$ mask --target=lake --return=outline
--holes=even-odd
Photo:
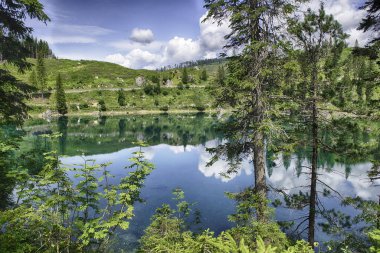
[[[200,211],[202,228],[209,228],[217,233],[234,225],[228,221],[228,216],[234,212],[235,202],[225,197],[225,192],[237,192],[252,185],[254,180],[252,163],[248,160],[244,161],[239,172],[227,178],[221,175],[228,167],[225,161],[218,161],[211,167],[206,166],[211,157],[206,148],[216,146],[224,141],[223,136],[217,130],[219,118],[206,115],[147,115],[137,116],[89,118],[62,118],[48,122],[44,120],[33,120],[27,121],[24,128],[27,133],[21,149],[34,151],[58,148],[62,163],[69,165],[82,163],[84,159],[95,159],[97,163],[112,162],[109,168],[116,177],[113,182],[117,183],[118,178],[126,174],[124,167],[129,164],[128,160],[138,148],[133,143],[137,140],[145,140],[149,146],[143,149],[145,157],[154,163],[157,168],[148,176],[141,194],[146,203],[136,204],[135,216],[128,231],[119,233],[118,248],[135,248],[138,244],[138,240],[149,223],[154,211],[164,203],[174,204],[172,190],[179,187],[185,192],[186,200],[194,205],[191,209]],[[366,178],[367,172],[372,166],[370,157],[363,157],[354,161],[342,158],[329,153],[322,153],[319,160],[322,165],[320,180],[343,196],[355,196],[377,201],[379,190]],[[286,156],[279,153],[267,172],[267,180],[271,187],[284,190],[287,194],[298,193],[308,182],[310,176],[306,173],[309,162],[307,158],[308,150],[300,148],[293,154]],[[306,214],[308,209],[296,210],[279,207],[275,210],[276,220],[287,221]],[[321,196],[324,208],[329,209],[334,208],[350,215],[357,213],[353,208],[341,206],[339,199]],[[58,132],[62,134],[56,145],[48,142],[41,134]],[[364,143],[377,141],[374,134],[366,132],[354,135]],[[326,241],[332,237],[323,233],[318,233],[317,241]],[[283,198],[272,191],[269,195],[271,200]],[[320,186],[321,191],[327,187]]]

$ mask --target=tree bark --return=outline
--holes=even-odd
[[[258,221],[265,222],[267,218],[265,213],[266,207],[267,192],[266,185],[265,162],[265,156],[264,133],[260,129],[264,115],[264,110],[262,84],[261,86],[260,80],[257,80],[257,72],[259,71],[261,63],[253,61],[251,65],[250,75],[256,83],[256,84],[253,90],[253,121],[255,129],[254,128],[253,145],[253,157],[255,180],[255,195],[256,193],[258,198],[257,209],[257,217]],[[260,33],[260,17],[254,16],[250,16],[251,43],[255,43],[263,39]],[[250,7],[252,12],[258,8],[258,0],[250,0]],[[255,55],[254,60],[261,59],[260,55],[264,52],[259,50],[258,52],[254,52]]]
[[[314,68],[312,75],[312,92],[313,96],[312,101],[312,153],[311,176],[310,192],[309,209],[309,214],[308,241],[311,246],[314,246],[315,232],[316,205],[317,195],[317,183],[318,149],[318,119],[317,96],[317,89],[316,76],[317,74]]]

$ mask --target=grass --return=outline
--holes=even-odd
[[[66,96],[67,103],[70,113],[74,114],[98,111],[98,101],[102,99],[105,101],[107,111],[136,111],[141,110],[164,111],[167,107],[169,111],[174,110],[197,110],[200,104],[206,109],[210,109],[213,107],[212,98],[207,89],[202,87],[196,87],[192,88],[186,89],[172,88],[162,88],[160,95],[146,95],[143,89],[137,89],[124,91],[126,99],[126,106],[121,107],[118,103],[118,91],[104,90],[105,91],[97,90],[86,91],[79,93],[67,93]],[[49,109],[54,111],[55,107],[55,95],[54,93],[48,98],[34,98],[28,102],[32,110],[30,111],[32,114],[41,113]]]
[[[134,70],[126,68],[116,64],[105,62],[81,60],[81,61],[68,60],[64,59],[45,59],[45,63],[47,75],[47,85],[50,89],[54,88],[57,75],[61,73],[65,89],[101,88],[118,87],[130,87],[135,85],[135,78],[139,76],[148,77],[156,73],[154,71],[144,70]],[[6,65],[2,64],[0,67],[7,69],[16,77],[21,80],[28,83],[29,81],[30,74],[33,68],[23,73],[18,72],[14,66],[8,64]],[[28,59],[29,62],[35,65],[37,61],[34,59]]]

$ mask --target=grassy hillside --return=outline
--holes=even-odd
[[[63,79],[64,87],[68,89],[97,88],[119,87],[120,86],[127,87],[135,85],[135,77],[142,76],[148,77],[156,73],[154,71],[144,70],[132,70],[113,63],[94,61],[86,61],[84,60],[78,61],[62,59],[45,59],[45,64],[47,72],[47,83],[49,88],[54,88],[56,77],[58,73],[61,73]],[[15,76],[19,79],[25,82],[29,82],[31,70],[21,73],[12,65],[1,65],[2,68],[6,68]],[[36,59],[28,59],[29,63],[36,64]]]
[[[45,59],[45,63],[47,74],[47,81],[48,89],[52,91],[42,97],[37,94],[27,103],[31,108],[31,113],[38,114],[50,109],[55,111],[55,94],[54,90],[56,78],[59,72],[63,80],[63,85],[66,91],[66,98],[69,109],[69,113],[84,113],[98,111],[98,104],[100,100],[104,100],[108,111],[129,111],[144,110],[165,111],[174,109],[177,110],[206,110],[212,108],[212,102],[213,100],[206,87],[213,83],[217,72],[218,64],[213,64],[196,67],[188,68],[188,73],[192,80],[186,85],[182,85],[182,69],[172,69],[161,72],[146,70],[134,70],[123,67],[119,65],[105,62],[91,61],[79,61],[60,59]],[[161,85],[161,93],[149,96],[144,90],[144,86],[136,86],[135,79],[140,76],[144,77],[147,84],[152,84],[151,77],[156,76],[160,78],[162,85],[164,76],[172,81],[172,85],[168,87]],[[15,77],[29,84],[30,77],[32,69],[20,74],[13,65],[2,64],[0,67],[9,70]],[[121,107],[118,103],[118,88],[125,88],[126,106]],[[200,74],[203,69],[206,69],[208,74],[208,81],[200,81]],[[36,60],[34,59],[27,60],[35,66]]]
[[[135,86],[135,78],[142,75],[146,80],[150,80],[152,76],[158,76],[161,78],[165,76],[172,80],[172,81],[175,86],[181,84],[182,70],[180,69],[174,69],[161,72],[146,70],[139,70],[129,69],[116,64],[106,62],[83,60],[78,61],[63,59],[45,59],[45,63],[47,74],[47,84],[48,88],[53,89],[55,85],[55,81],[59,72],[62,77],[65,89],[85,89],[108,88],[113,88],[122,87],[126,88]],[[214,79],[219,65],[216,63],[198,67],[188,68],[189,75],[193,77],[192,85],[205,85]],[[0,68],[4,68],[10,71],[14,76],[23,81],[29,83],[31,72],[34,67],[24,73],[20,73],[13,65],[0,64]],[[203,82],[200,81],[200,73],[202,69],[206,69],[210,80]],[[34,65],[36,64],[36,59],[28,59],[28,61]]]

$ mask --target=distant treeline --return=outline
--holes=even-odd
[[[48,42],[32,37],[23,41],[23,44],[24,46],[29,52],[27,57],[30,58],[37,58],[37,55],[40,54],[42,55],[42,58],[56,58],[49,46]]]
[[[215,58],[213,59],[207,59],[192,61],[188,61],[181,63],[173,65],[175,66],[169,65],[165,66],[157,69],[157,71],[164,71],[177,68],[186,68],[198,66],[207,65],[218,63],[222,63],[222,62],[226,61],[227,58]]]

